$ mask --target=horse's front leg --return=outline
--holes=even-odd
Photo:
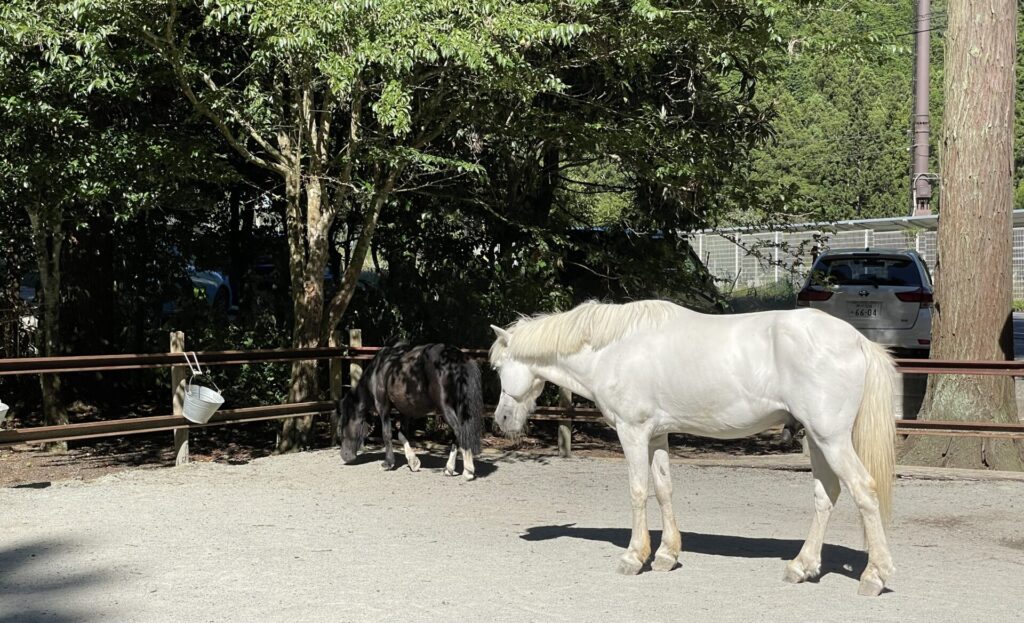
[[[650,467],[653,478],[656,495],[662,512],[662,537],[660,546],[656,553],[652,568],[656,571],[671,571],[676,565],[681,549],[681,536],[677,527],[672,506],[672,485],[668,449],[668,434],[653,438],[649,446],[650,456]]]
[[[638,431],[630,430],[620,425],[618,433],[628,467],[633,522],[630,543],[625,553],[621,556],[618,572],[625,575],[636,575],[650,556],[651,548],[646,515],[650,468],[649,463],[649,440]]]
[[[387,470],[391,470],[395,469],[395,459],[393,447],[392,436],[391,407],[390,403],[384,402],[378,402],[377,406],[381,421],[381,428],[382,440],[385,452],[385,459],[382,465],[382,469]]]

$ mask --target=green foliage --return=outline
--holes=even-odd
[[[794,309],[796,304],[797,287],[790,281],[785,280],[763,286],[731,291],[724,294],[726,313],[746,313],[762,311]]]
[[[881,217],[907,213],[909,202],[907,173],[909,164],[908,139],[911,100],[912,38],[904,35],[911,25],[910,4],[895,4],[882,0],[860,0],[852,4],[827,0],[809,5],[786,3],[778,5],[779,29],[788,42],[777,79],[760,91],[761,102],[773,102],[777,111],[775,142],[756,153],[753,175],[767,184],[769,193],[785,197],[785,209],[792,220],[822,220]],[[941,111],[941,102],[933,101],[933,111]]]

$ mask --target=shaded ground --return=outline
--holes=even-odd
[[[857,578],[865,561],[853,503],[844,495],[828,529],[823,578],[817,583],[791,586],[780,581],[784,562],[799,550],[812,514],[811,481],[806,473],[673,464],[674,502],[685,546],[679,569],[624,578],[613,572],[628,535],[629,505],[624,466],[621,460],[489,453],[480,462],[482,477],[473,483],[440,475],[443,453],[432,453],[423,472],[381,472],[373,455],[357,466],[343,466],[334,449],[254,460],[244,465],[200,463],[173,469],[124,471],[88,483],[64,481],[43,489],[0,489],[0,621],[361,621],[711,621],[922,622],[1018,620],[1024,601],[1018,582],[1024,569],[1019,528],[1024,482],[900,480],[896,488],[896,519],[890,535],[897,572],[889,592],[874,600],[856,596]],[[651,527],[661,526],[652,500]]]

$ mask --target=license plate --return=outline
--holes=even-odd
[[[880,303],[874,302],[850,302],[848,310],[848,316],[856,318],[875,318],[879,316],[880,310]]]

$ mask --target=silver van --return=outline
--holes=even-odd
[[[925,357],[930,349],[933,294],[932,282],[926,265],[916,251],[830,250],[819,256],[813,264],[811,272],[797,298],[797,306],[815,308],[847,321],[868,338],[902,355]]]

